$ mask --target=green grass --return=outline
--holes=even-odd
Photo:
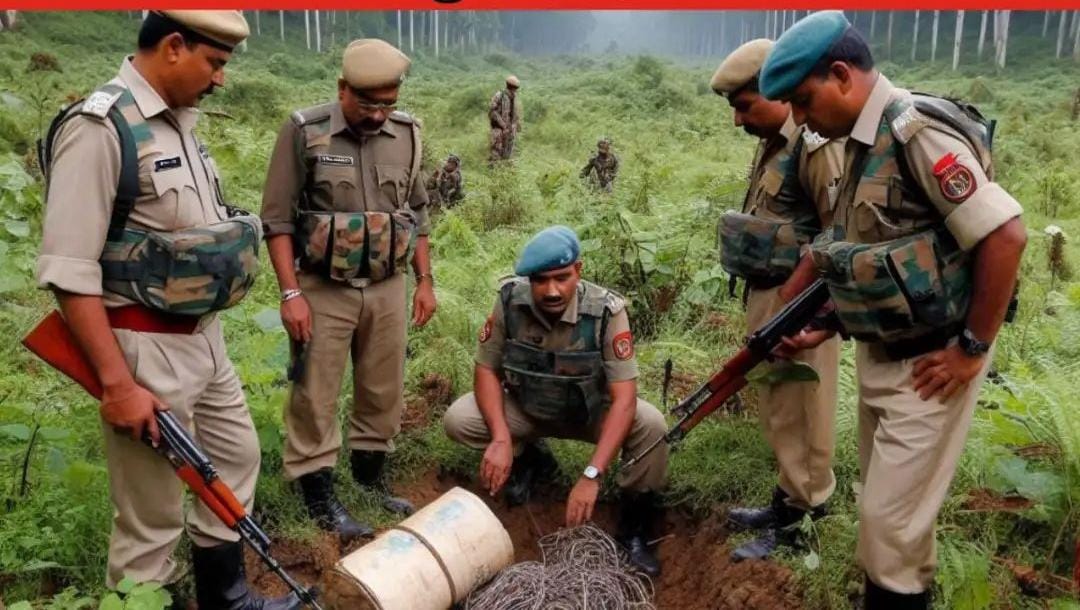
[[[727,293],[715,250],[715,221],[720,211],[737,206],[755,142],[733,126],[727,104],[702,87],[715,65],[683,65],[653,58],[567,57],[544,60],[499,53],[479,56],[418,57],[402,91],[402,107],[422,119],[428,161],[461,155],[468,196],[461,206],[436,218],[432,239],[440,310],[426,329],[410,331],[406,386],[412,392],[431,371],[450,379],[456,396],[469,390],[476,332],[492,306],[499,277],[509,273],[517,250],[532,231],[557,221],[575,226],[585,241],[585,277],[617,289],[630,299],[645,398],[659,405],[663,363],[671,357],[676,371],[703,380],[736,348],[744,331],[741,307]],[[1028,62],[1013,54],[1013,67],[1000,75],[967,65],[957,76],[935,67],[882,66],[893,82],[935,93],[988,96],[979,108],[1000,121],[996,144],[998,178],[1025,206],[1030,238],[1024,261],[1020,318],[1002,333],[994,362],[1001,384],[987,384],[939,529],[939,607],[1042,607],[1022,596],[1009,573],[992,557],[1006,557],[1061,575],[1069,574],[1080,492],[1080,418],[1072,407],[1080,359],[1080,285],[1061,272],[1052,289],[1045,226],[1057,223],[1069,237],[1066,262],[1080,256],[1080,178],[1071,170],[1080,156],[1080,128],[1068,115],[1080,68],[1075,63],[1045,61],[1041,50]],[[0,350],[0,586],[7,600],[42,597],[46,590],[66,587],[100,596],[110,516],[98,418],[93,401],[39,365],[12,339]],[[42,191],[29,153],[40,126],[68,97],[81,95],[112,76],[138,25],[121,14],[30,14],[20,32],[0,34],[0,332],[11,339],[22,336],[51,305],[51,296],[31,288],[40,232]],[[333,98],[338,52],[317,55],[298,47],[293,26],[288,43],[260,36],[230,64],[227,88],[204,103],[231,116],[207,115],[199,128],[223,170],[228,197],[245,208],[257,210],[267,161],[278,128],[291,110]],[[248,300],[225,314],[229,351],[240,372],[263,447],[263,473],[258,486],[258,515],[274,536],[305,539],[314,533],[295,494],[279,477],[287,345],[277,319],[276,286],[268,264]],[[765,502],[772,488],[774,463],[752,411],[709,421],[697,429],[672,456],[669,499],[704,512],[727,502]],[[783,555],[802,578],[809,608],[841,608],[860,574],[852,560],[857,526],[852,487],[856,480],[855,383],[849,345],[845,350],[837,418],[837,488],[830,517],[816,524],[813,539],[819,567],[800,553]],[[522,77],[525,129],[513,167],[488,170],[486,103],[509,70]],[[405,482],[435,465],[472,473],[480,456],[450,443],[438,423],[400,437],[393,465],[395,480]],[[601,135],[610,136],[623,164],[616,192],[606,197],[591,192],[575,176]],[[1020,515],[971,513],[961,508],[967,490],[984,487],[1029,496],[1037,506]],[[391,521],[371,497],[342,482],[341,495],[358,516],[384,526]],[[582,443],[555,442],[567,483],[589,456]],[[25,73],[31,52],[54,53],[62,71]],[[41,426],[28,462],[26,494],[22,493],[24,459],[33,426]],[[1011,449],[1038,443],[1050,450],[1020,459]],[[718,329],[708,315],[724,315],[731,323]],[[264,20],[264,31],[276,32],[276,20]],[[341,405],[352,395],[346,383]]]

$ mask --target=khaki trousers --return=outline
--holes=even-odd
[[[601,429],[601,422],[588,426],[568,426],[537,420],[527,415],[509,395],[504,392],[504,411],[516,454],[520,453],[524,443],[546,437],[576,440],[597,443]],[[443,418],[444,428],[451,439],[478,450],[485,449],[491,439],[490,431],[476,402],[475,394],[471,392],[457,399],[447,410]],[[646,457],[629,469],[620,469],[616,481],[620,488],[641,492],[662,490],[667,480],[668,446],[663,442]],[[666,433],[666,423],[662,414],[652,405],[639,398],[633,423],[622,448],[624,456],[635,456]]]
[[[931,586],[936,565],[935,522],[962,452],[979,392],[992,360],[992,354],[988,355],[985,366],[969,384],[946,401],[920,399],[913,387],[911,375],[916,358],[890,362],[878,356],[875,347],[859,341],[856,352],[859,386],[859,454],[862,485],[857,556],[868,575],[879,586],[898,593],[920,593]]]
[[[794,359],[811,365],[819,375],[819,382],[789,382],[758,387],[759,414],[765,437],[775,454],[779,468],[779,487],[789,496],[788,503],[805,510],[821,505],[828,500],[835,488],[835,478],[831,466],[835,442],[834,426],[837,395],[837,379],[841,341],[834,337],[816,348],[802,351]],[[779,287],[763,290],[751,289],[747,303],[747,323],[751,333],[783,308],[778,294]]]
[[[215,320],[193,335],[146,333],[117,329],[113,331],[137,382],[157,396],[190,432],[246,509],[251,511],[260,461],[258,440],[236,371],[226,354],[220,322]],[[173,582],[181,576],[171,556],[185,525],[183,485],[168,462],[146,446],[103,423],[110,492],[114,513],[108,560],[107,585],[113,589],[125,575],[137,581]],[[227,527],[198,500],[193,500],[186,516],[186,529],[194,544],[205,547],[238,540],[238,535]]]
[[[399,432],[403,402],[404,366],[406,339],[406,290],[404,273],[364,288],[355,288],[310,274],[300,273],[299,283],[311,309],[313,327],[302,378],[292,386],[285,413],[286,439],[283,454],[285,478],[289,480],[335,465],[342,440],[337,408],[346,362],[352,356],[354,393],[352,408],[348,418],[348,445],[351,450],[393,451],[393,438]]]

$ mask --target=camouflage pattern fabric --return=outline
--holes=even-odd
[[[384,280],[407,269],[416,239],[416,222],[411,212],[400,211],[395,213],[375,212],[347,213],[304,212],[300,214],[298,238],[301,267],[320,274],[333,280],[358,286],[364,286]]]
[[[556,352],[542,350],[529,344],[525,337],[519,337],[524,312],[517,304],[530,302],[530,286],[527,279],[519,278],[502,285],[501,292],[507,336],[503,353],[504,386],[526,413],[540,420],[578,424],[596,422],[610,403],[604,370],[601,342],[609,310],[610,292],[584,280],[579,285],[578,319],[573,332],[570,349]]]
[[[588,178],[594,186],[606,192],[612,192],[613,183],[619,171],[619,162],[618,158],[614,153],[602,154],[598,153],[591,158],[582,170],[580,174],[581,178]]]
[[[817,227],[773,220],[757,216],[730,211],[722,214],[720,222],[721,264],[729,274],[763,285],[776,285],[786,280],[793,272],[799,260],[802,246],[810,243],[818,231]]]
[[[926,336],[964,321],[970,304],[972,281],[968,254],[962,251],[948,232],[942,228],[879,244],[862,244],[836,240],[837,230],[826,231],[812,244],[811,253],[828,286],[843,329],[857,340],[887,343]]]
[[[125,229],[121,240],[106,242],[101,259],[105,290],[117,293],[159,311],[190,315],[201,315],[231,307],[245,297],[254,282],[258,267],[258,245],[261,238],[261,225],[255,216],[241,216],[220,223],[167,233]]]
[[[517,115],[516,101],[504,90],[500,90],[493,96],[489,106],[489,120],[491,128],[489,160],[492,162],[509,159],[513,153],[514,141],[520,125],[520,119]]]
[[[429,195],[429,200],[432,205],[444,204],[449,208],[464,198],[464,192],[462,187],[463,179],[460,169],[449,171],[444,168],[440,168],[431,175],[426,184]]]

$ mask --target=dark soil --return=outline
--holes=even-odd
[[[725,543],[728,535],[721,516],[713,515],[701,521],[677,509],[668,509],[664,527],[656,544],[664,573],[655,583],[657,608],[677,610],[797,610],[803,607],[799,590],[791,570],[772,562],[752,561],[735,564],[730,561],[731,548]],[[461,486],[481,496],[507,529],[515,546],[515,562],[540,559],[537,539],[563,526],[565,490],[540,488],[527,505],[512,508],[480,491],[478,485],[459,476],[430,473],[397,491],[419,506],[429,503],[454,486]],[[342,550],[336,538],[321,534],[317,540],[309,542],[280,541],[272,546],[274,555],[295,578],[305,584],[323,584],[323,577],[340,557],[358,549],[360,542]],[[247,564],[248,572],[257,589],[264,595],[283,595],[286,591],[284,585],[249,552]],[[602,503],[593,520],[610,533],[615,531],[615,506]]]
[[[971,491],[962,506],[966,510],[976,512],[1018,512],[1031,508],[1034,504],[1031,500],[1017,495],[1003,496],[994,491],[984,488]]]
[[[449,379],[435,373],[430,373],[420,382],[420,393],[410,393],[406,395],[405,404],[402,420],[402,431],[408,431],[427,427],[434,417],[442,413],[451,402],[452,394],[452,385]]]

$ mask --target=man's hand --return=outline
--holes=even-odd
[[[282,322],[291,338],[296,341],[306,343],[311,340],[312,330],[311,310],[305,297],[301,295],[281,303],[280,310]]]
[[[799,352],[806,349],[811,349],[820,345],[834,336],[837,332],[829,330],[811,330],[803,329],[797,334],[791,337],[781,337],[781,343],[775,347],[772,353],[776,357],[789,359]]]
[[[930,353],[915,361],[912,376],[913,384],[921,399],[926,400],[938,395],[941,401],[945,401],[958,390],[965,386],[977,375],[984,365],[985,355],[973,357],[964,352],[958,345],[954,344],[942,349]]]
[[[573,487],[567,499],[566,514],[566,526],[573,528],[591,520],[599,493],[600,487],[600,481],[581,477]]]
[[[509,477],[514,458],[512,443],[508,440],[492,440],[486,449],[480,467],[480,476],[482,485],[488,490],[491,496],[495,496],[501,489]]]
[[[413,313],[412,322],[415,327],[423,327],[429,321],[436,311],[437,304],[432,282],[430,278],[424,278],[419,281],[416,287],[413,298]]]
[[[155,415],[155,411],[163,411],[169,409],[155,395],[135,383],[117,388],[104,388],[100,408],[100,414],[107,423],[121,431],[128,432],[133,440],[140,440],[145,429],[156,447],[160,437]]]

